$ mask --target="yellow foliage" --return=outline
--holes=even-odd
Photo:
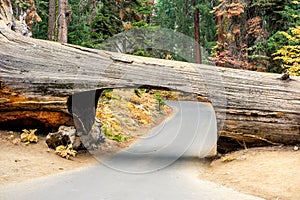
[[[144,107],[145,106],[137,106],[130,102],[128,102],[127,106],[130,112],[134,119],[137,119],[139,123],[145,125],[149,125],[151,122],[151,117],[149,113]]]
[[[70,155],[71,156],[75,157],[77,152],[78,151],[76,151],[72,149],[72,145],[70,144],[67,146],[65,146],[61,145],[56,147],[55,153],[57,154],[63,158],[69,159]]]
[[[290,3],[294,4],[299,5],[300,3],[298,0],[295,0]]]
[[[297,44],[291,45],[287,45],[278,50],[273,54],[271,55],[275,56],[274,60],[281,60],[282,64],[282,67],[286,69],[291,75],[300,76],[300,26],[297,26],[293,28],[290,28],[291,32],[294,35],[291,35],[286,32],[280,32],[280,34],[284,35],[289,41]]]
[[[291,32],[294,34],[297,39],[296,42],[299,42],[300,40],[300,26],[296,26],[295,28],[291,28]]]
[[[35,134],[35,133],[37,130],[38,129],[30,130],[25,129],[21,130],[23,131],[21,135],[21,141],[27,144],[32,143],[36,143],[38,142],[38,138]]]
[[[158,109],[158,103],[157,98],[154,93],[142,88],[137,89],[116,89],[109,91],[105,91],[101,96],[99,100],[96,115],[103,123],[101,128],[103,132],[107,137],[109,139],[121,142],[130,138],[131,133],[137,129],[138,127],[151,125],[154,116],[158,116],[163,112]]]

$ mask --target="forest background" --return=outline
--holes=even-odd
[[[218,66],[257,71],[280,73],[287,71],[292,75],[300,76],[300,0],[130,0],[51,0],[47,1],[39,0],[13,0],[14,15],[30,28],[32,37],[36,38],[68,43],[93,48],[102,48],[101,43],[114,36],[125,31],[149,29],[154,31],[163,28],[184,34],[195,39],[196,46],[192,56],[197,63],[214,64]],[[175,48],[170,51],[148,48],[142,45],[138,46],[140,40],[151,44],[151,40],[138,32],[134,38],[136,45],[132,48],[122,49],[122,53],[127,53],[142,56],[187,61],[180,56],[180,49]],[[159,38],[163,41],[167,38]]]

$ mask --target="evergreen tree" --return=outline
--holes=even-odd
[[[91,21],[90,26],[90,37],[92,41],[91,42],[96,45],[111,37],[116,34],[121,32],[122,31],[122,27],[123,25],[121,20],[119,17],[119,6],[117,1],[106,0],[102,0],[99,4],[98,7],[98,11],[93,20]]]
[[[211,52],[216,40],[215,35],[216,35],[216,31],[215,16],[210,12],[213,8],[214,1],[210,1],[206,0],[196,2],[196,5],[194,0],[158,0],[155,7],[155,23],[163,28],[173,29],[174,30],[182,33],[192,38],[195,38],[195,33],[194,28],[196,24],[194,23],[195,15],[195,11],[199,9],[199,19],[200,37],[201,45],[205,51]],[[176,60],[181,59],[174,56]]]

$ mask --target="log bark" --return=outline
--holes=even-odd
[[[7,28],[12,28],[14,20],[13,16],[13,12],[11,2],[10,0],[1,0],[0,3],[0,18],[3,22],[5,24],[9,27]]]
[[[70,111],[70,96],[82,94],[86,97],[87,102],[82,102],[82,108],[89,102],[95,100],[92,94],[97,89],[121,87],[138,87],[142,85],[150,85],[199,94],[209,100],[215,108],[220,136],[248,144],[254,144],[260,142],[272,144],[278,143],[289,144],[300,144],[300,77],[293,77],[289,80],[284,81],[280,79],[280,75],[276,74],[247,71],[218,67],[216,72],[212,66],[133,56],[63,44],[24,37],[10,30],[1,16],[0,23],[0,126],[33,119],[43,124],[47,127],[57,127],[61,125],[69,125],[74,123]],[[86,107],[94,106],[94,101]]]

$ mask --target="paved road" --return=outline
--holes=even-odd
[[[166,167],[174,162],[182,156],[187,157],[200,157],[202,158],[208,155],[217,142],[217,137],[216,120],[214,110],[209,104],[193,102],[168,102],[168,105],[172,107],[174,111],[172,116],[163,122],[160,126],[156,127],[146,136],[142,138],[135,144],[121,152],[104,160],[101,151],[93,152],[102,163],[116,170],[131,173],[139,173],[152,172]]]
[[[109,200],[138,200],[143,199],[148,200],[161,200],[170,199],[177,200],[186,199],[190,200],[211,199],[259,199],[259,198],[240,193],[228,188],[220,186],[211,182],[200,180],[198,176],[202,168],[198,158],[207,155],[216,142],[216,125],[214,113],[212,107],[202,104],[190,102],[169,102],[169,105],[173,106],[176,111],[174,115],[152,131],[147,137],[143,138],[133,146],[115,155],[103,160],[101,164],[81,170],[66,173],[49,177],[45,177],[10,186],[0,187],[0,200],[26,199],[37,200],[57,199],[72,200],[82,199]],[[94,156],[98,157],[97,151]]]

